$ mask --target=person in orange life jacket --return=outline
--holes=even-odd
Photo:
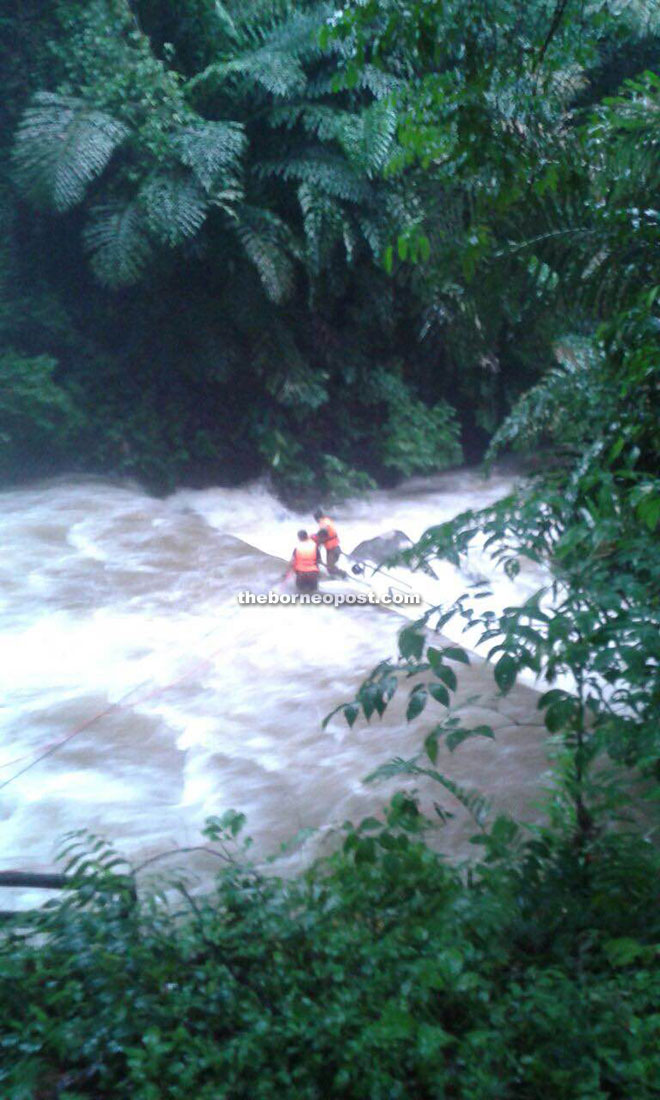
[[[306,530],[299,530],[298,535],[298,543],[293,553],[290,566],[285,579],[294,571],[296,578],[296,589],[300,592],[316,592],[318,587],[319,573],[319,557],[317,544],[308,534]]]
[[[319,530],[312,538],[318,546],[324,546],[326,553],[326,563],[329,575],[345,577],[344,571],[336,566],[341,553],[340,543],[334,523],[329,517],[325,515],[322,509],[317,509],[314,513],[314,519],[319,523]]]

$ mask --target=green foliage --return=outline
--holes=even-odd
[[[29,464],[32,453],[49,452],[53,460],[60,457],[72,440],[72,435],[79,424],[79,415],[71,398],[57,383],[54,377],[57,367],[56,361],[46,356],[27,358],[8,350],[0,356],[0,469],[6,476],[20,472],[21,462]]]
[[[293,502],[307,502],[312,496],[316,501],[320,497],[335,505],[351,497],[356,497],[375,487],[375,483],[362,471],[356,470],[334,455],[322,454],[319,466],[315,468],[306,459],[302,446],[282,429],[264,426],[259,432],[259,447],[270,468],[275,484],[282,493]]]
[[[153,247],[148,237],[144,214],[135,201],[127,203],[118,200],[92,208],[84,237],[85,245],[92,258],[92,267],[99,280],[112,289],[136,282],[153,255]]]
[[[192,129],[180,131],[175,137],[174,144],[183,164],[191,168],[202,187],[209,195],[213,195],[219,186],[223,185],[226,171],[234,169],[245,149],[246,139],[242,125],[230,121],[202,122]]]
[[[404,401],[415,391],[416,356],[409,348],[406,311],[414,293],[404,277],[392,310],[393,292],[379,265],[389,234],[419,219],[417,188],[383,176],[397,149],[396,112],[387,98],[397,79],[371,70],[351,92],[334,84],[341,51],[317,40],[327,9],[318,3],[196,4],[195,13],[149,1],[97,0],[55,4],[46,30],[46,64],[36,69],[33,86],[16,94],[11,110],[15,139],[12,207],[17,224],[8,248],[13,274],[1,314],[16,317],[36,306],[13,291],[42,281],[66,317],[66,330],[9,333],[9,342],[28,356],[47,352],[57,358],[62,381],[85,410],[84,452],[90,469],[130,471],[165,483],[236,476],[224,420],[243,430],[244,477],[257,473],[260,455],[282,489],[303,492],[306,484],[335,485],[341,494],[360,487],[359,468],[388,475],[365,378],[375,361],[385,376],[405,351],[411,382],[399,388]],[[307,470],[278,444],[268,441],[274,431],[311,455]],[[182,405],[182,425],[169,417],[177,402],[165,398],[168,388]],[[45,218],[23,208],[22,200],[59,216]],[[119,392],[100,395],[100,378]],[[435,386],[424,404],[438,404]],[[27,41],[24,69],[33,65]],[[197,404],[198,422],[186,410]]]
[[[240,210],[240,222],[236,232],[248,258],[258,273],[265,292],[269,299],[274,302],[282,302],[288,298],[294,285],[294,272],[291,253],[296,249],[289,229],[279,216],[267,210],[243,204]]]
[[[238,846],[244,816],[233,812],[208,822],[208,850],[223,867],[208,898],[193,893],[181,872],[169,873],[156,891],[97,838],[74,837],[67,854],[72,887],[28,926],[5,926],[0,953],[0,1078],[7,1100],[38,1096],[48,1089],[76,1097],[186,1098],[237,1097],[405,1097],[448,1094],[464,1100],[499,1094],[548,1100],[568,1095],[651,1098],[657,1078],[658,921],[652,891],[658,856],[632,836],[603,836],[592,848],[588,864],[561,831],[522,841],[514,825],[501,817],[481,836],[486,858],[465,877],[450,867],[422,839],[428,825],[411,796],[397,795],[381,817],[345,825],[339,850],[296,878],[280,879],[255,868]]]
[[[433,0],[348,6],[336,12],[312,0],[164,4],[159,0],[66,0],[38,21],[35,0],[26,0],[19,11],[6,13],[4,54],[6,133],[15,137],[9,259],[12,270],[0,316],[19,317],[39,308],[26,291],[58,303],[67,325],[29,333],[10,322],[6,343],[28,358],[44,354],[57,358],[59,374],[97,430],[95,375],[142,378],[145,363],[162,362],[155,417],[161,417],[168,385],[186,407],[197,401],[199,422],[187,420],[183,446],[157,459],[171,479],[228,476],[222,414],[215,434],[204,411],[243,402],[244,455],[273,457],[281,451],[262,442],[277,430],[313,456],[311,474],[290,462],[291,488],[323,475],[324,456],[384,480],[457,462],[461,459],[446,402],[455,410],[468,458],[477,458],[520,395],[552,371],[498,441],[552,444],[571,456],[610,392],[606,361],[624,333],[613,315],[638,312],[616,355],[652,353],[654,310],[642,307],[660,281],[657,265],[657,77],[653,75],[658,28],[644,4],[602,5],[587,15],[575,4],[444,3]],[[181,431],[168,422],[131,441],[131,470],[154,468],[156,440]],[[89,463],[112,469],[121,423],[87,434]],[[582,370],[573,333],[585,343],[605,316],[611,327]],[[562,377],[586,414],[569,420],[560,413]],[[22,199],[57,214],[43,217],[24,210]],[[650,406],[654,383],[646,382],[641,397]],[[144,400],[130,381],[133,403]]]
[[[288,296],[292,288],[291,261],[302,254],[297,225],[282,221],[275,194],[265,195],[258,186],[245,195],[244,167],[248,152],[257,163],[250,166],[253,177],[304,181],[325,197],[325,214],[345,238],[354,237],[364,213],[387,219],[386,203],[368,189],[364,178],[380,169],[394,139],[395,117],[386,106],[355,103],[351,111],[315,105],[309,71],[321,58],[316,34],[325,9],[316,3],[303,12],[294,4],[255,4],[216,26],[220,56],[185,83],[154,56],[148,39],[136,23],[128,4],[99,0],[73,16],[60,4],[60,17],[69,48],[66,54],[67,88],[76,87],[79,97],[41,92],[19,126],[16,149],[17,181],[27,196],[65,210],[84,199],[90,183],[102,173],[119,143],[129,137],[125,159],[117,162],[103,200],[132,211],[131,222],[143,211],[140,233],[172,248],[199,234],[213,205],[225,214],[225,230],[234,235],[259,273],[267,295],[276,302]],[[128,258],[121,262],[122,234],[115,237],[116,262],[102,266],[97,256],[96,271],[111,286],[139,278],[148,256],[145,247],[137,264],[134,234],[125,234]],[[270,161],[260,148],[276,150],[267,129],[291,130],[286,155]],[[327,118],[326,126],[317,126],[312,141],[304,136],[315,110]],[[308,254],[318,254],[319,241],[309,240]],[[256,100],[265,119],[252,120]],[[90,67],[89,46],[95,46],[95,65]],[[367,208],[355,213],[341,204]],[[308,208],[306,224],[314,236]]]
[[[465,514],[458,522],[431,529],[408,555],[414,560],[432,561],[437,554],[452,557],[465,551],[474,537],[485,538],[495,557],[511,576],[515,576],[522,558],[542,562],[553,568],[554,582],[518,608],[508,608],[497,620],[491,612],[480,614],[466,595],[443,612],[440,625],[454,615],[463,615],[466,627],[481,627],[481,641],[492,643],[489,656],[496,659],[495,676],[501,690],[507,692],[523,667],[552,681],[560,674],[568,674],[577,687],[581,705],[574,714],[570,700],[557,693],[544,696],[547,726],[552,734],[578,720],[614,758],[655,770],[660,754],[657,734],[660,694],[658,681],[660,561],[654,529],[660,517],[658,480],[629,466],[603,470],[603,451],[597,450],[589,463],[580,463],[570,478],[558,471],[553,483],[546,477],[536,486],[477,515]]]
[[[333,455],[325,454],[323,458],[323,480],[320,495],[331,504],[335,505],[348,499],[359,496],[376,487],[375,483],[364,471],[356,470],[340,459]]]
[[[565,343],[557,352],[559,365],[547,371],[540,382],[521,397],[491,441],[488,456],[490,460],[509,445],[518,451],[529,452],[540,445],[552,448],[553,456],[573,457],[594,440],[594,436],[600,426],[615,416],[616,396],[607,384],[607,377],[603,369],[602,358],[590,343],[584,340]]]
[[[407,395],[391,405],[388,420],[383,433],[384,438],[382,452],[384,465],[394,469],[406,476],[416,473],[440,469],[453,465],[459,465],[462,460],[462,451],[459,440],[459,427],[454,412],[448,404],[443,402],[429,408]]]
[[[512,400],[552,364],[554,340],[562,343],[574,324],[580,331],[597,314],[631,299],[640,287],[657,285],[657,78],[650,72],[625,83],[622,93],[595,105],[589,79],[604,63],[619,72],[633,65],[636,51],[656,64],[658,24],[651,5],[601,5],[588,16],[575,4],[528,3],[522,11],[506,2],[467,5],[420,2],[347,5],[328,20],[325,37],[341,44],[347,59],[347,77],[375,64],[385,70],[399,64],[407,75],[391,100],[398,113],[399,159],[390,161],[390,171],[412,173],[423,182],[420,221],[392,238],[384,256],[389,271],[412,259],[428,292],[425,338],[442,348],[455,385],[451,398],[464,420],[492,433]]]
[[[127,127],[107,114],[89,107],[82,99],[43,92],[34,96],[34,105],[25,112],[18,132],[14,156],[17,180],[27,195],[35,201],[62,213],[81,202],[90,184],[103,172],[114,152],[127,135]]]

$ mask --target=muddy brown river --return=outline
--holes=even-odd
[[[380,659],[395,656],[402,615],[376,606],[240,606],[238,591],[266,592],[279,582],[300,526],[314,521],[290,512],[262,487],[177,492],[165,500],[152,498],[137,486],[84,478],[57,481],[0,494],[2,549],[0,567],[0,870],[50,870],[62,834],[83,827],[107,836],[129,857],[142,860],[164,849],[197,845],[205,817],[233,808],[245,811],[257,858],[272,852],[301,828],[320,830],[286,860],[309,859],[339,823],[379,812],[393,790],[413,785],[399,780],[366,786],[362,779],[381,762],[414,753],[444,709],[433,703],[415,723],[405,722],[405,698],[396,699],[382,720],[358,721],[351,730],[339,716],[323,731],[322,718],[339,703],[351,699],[362,678]],[[469,724],[491,723],[496,741],[475,740],[439,757],[438,767],[456,780],[484,791],[498,807],[531,820],[548,765],[533,687],[519,686],[503,699],[498,694],[488,665],[475,656],[469,669],[456,665],[460,687],[455,701]],[[503,474],[486,481],[476,472],[458,471],[423,479],[352,502],[334,512],[344,548],[397,527],[415,540],[428,526],[502,497],[512,484]],[[496,607],[525,598],[542,578],[526,575],[513,584],[480,557],[463,572],[440,565],[437,581],[408,576],[430,600],[454,599],[476,574],[490,578]],[[438,843],[453,857],[469,855],[474,828],[449,794],[417,782],[424,806],[431,809],[434,798],[455,815],[439,833]],[[5,891],[0,908],[42,902],[42,893]],[[202,878],[213,865],[202,853],[178,859]]]

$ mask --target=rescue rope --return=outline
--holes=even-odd
[[[46,748],[22,768],[0,784],[0,792],[42,761],[52,755],[63,746],[106,716],[117,711],[128,709],[126,701],[139,690],[139,686],[131,689],[116,702],[112,703],[81,723],[63,738],[47,743]],[[189,670],[166,684],[158,686],[130,705],[132,707],[138,706],[175,686],[195,673],[198,669],[211,662],[225,646],[220,646],[208,656],[202,658]],[[29,753],[0,765],[0,769],[5,769],[30,758],[32,754]],[[350,579],[369,586],[369,581],[354,576]],[[392,578],[396,583],[405,585],[408,589],[412,586],[398,578]],[[216,627],[205,635],[202,640],[208,638],[220,628]],[[380,570],[372,568],[372,576]],[[350,560],[345,554],[341,555]]]
[[[81,723],[64,737],[55,741],[48,743],[46,749],[38,754],[29,764],[19,770],[7,779],[0,783],[1,791],[17,779],[95,723],[113,712],[128,709],[126,701],[139,690],[140,686],[131,689],[116,702],[110,704],[106,707]],[[208,664],[223,650],[225,646],[220,646],[206,657],[196,662],[193,667],[174,679],[163,685],[159,685],[134,702],[130,706],[135,707],[164,692],[175,686],[192,675],[199,669]],[[4,768],[9,767],[29,757],[30,753],[0,766]],[[219,627],[204,636],[206,638],[217,631]]]

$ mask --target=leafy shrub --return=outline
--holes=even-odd
[[[658,913],[651,900],[658,856],[646,845],[608,838],[587,871],[567,837],[546,838],[515,850],[492,841],[491,859],[465,877],[429,848],[422,837],[426,823],[411,798],[397,795],[382,819],[345,827],[341,849],[292,881],[264,874],[229,848],[244,819],[235,813],[210,822],[207,832],[225,863],[211,897],[193,896],[184,881],[169,880],[169,893],[135,895],[131,870],[95,837],[76,848],[69,866],[75,886],[25,933],[5,931],[1,952],[0,1079],[6,1100],[34,1100],[45,1096],[182,1100],[345,1097],[375,1098],[448,1096],[470,1100],[497,1096],[547,1098],[652,1097],[660,1067],[657,1006],[660,986],[657,958]],[[626,890],[630,906],[602,906],[602,895]]]
[[[323,454],[323,477],[324,487],[320,495],[332,504],[340,503],[350,497],[358,496],[377,486],[371,477],[363,471],[356,470],[334,455]]]
[[[446,402],[441,402],[430,408],[408,394],[402,396],[391,405],[387,422],[383,430],[382,460],[384,465],[406,476],[441,469],[462,463],[462,451],[459,439],[460,429],[454,412]]]
[[[55,381],[56,360],[48,356],[26,357],[9,350],[0,356],[0,471],[7,472],[20,465],[27,455],[35,462],[46,466],[66,448],[79,422],[78,414],[72,399]]]

